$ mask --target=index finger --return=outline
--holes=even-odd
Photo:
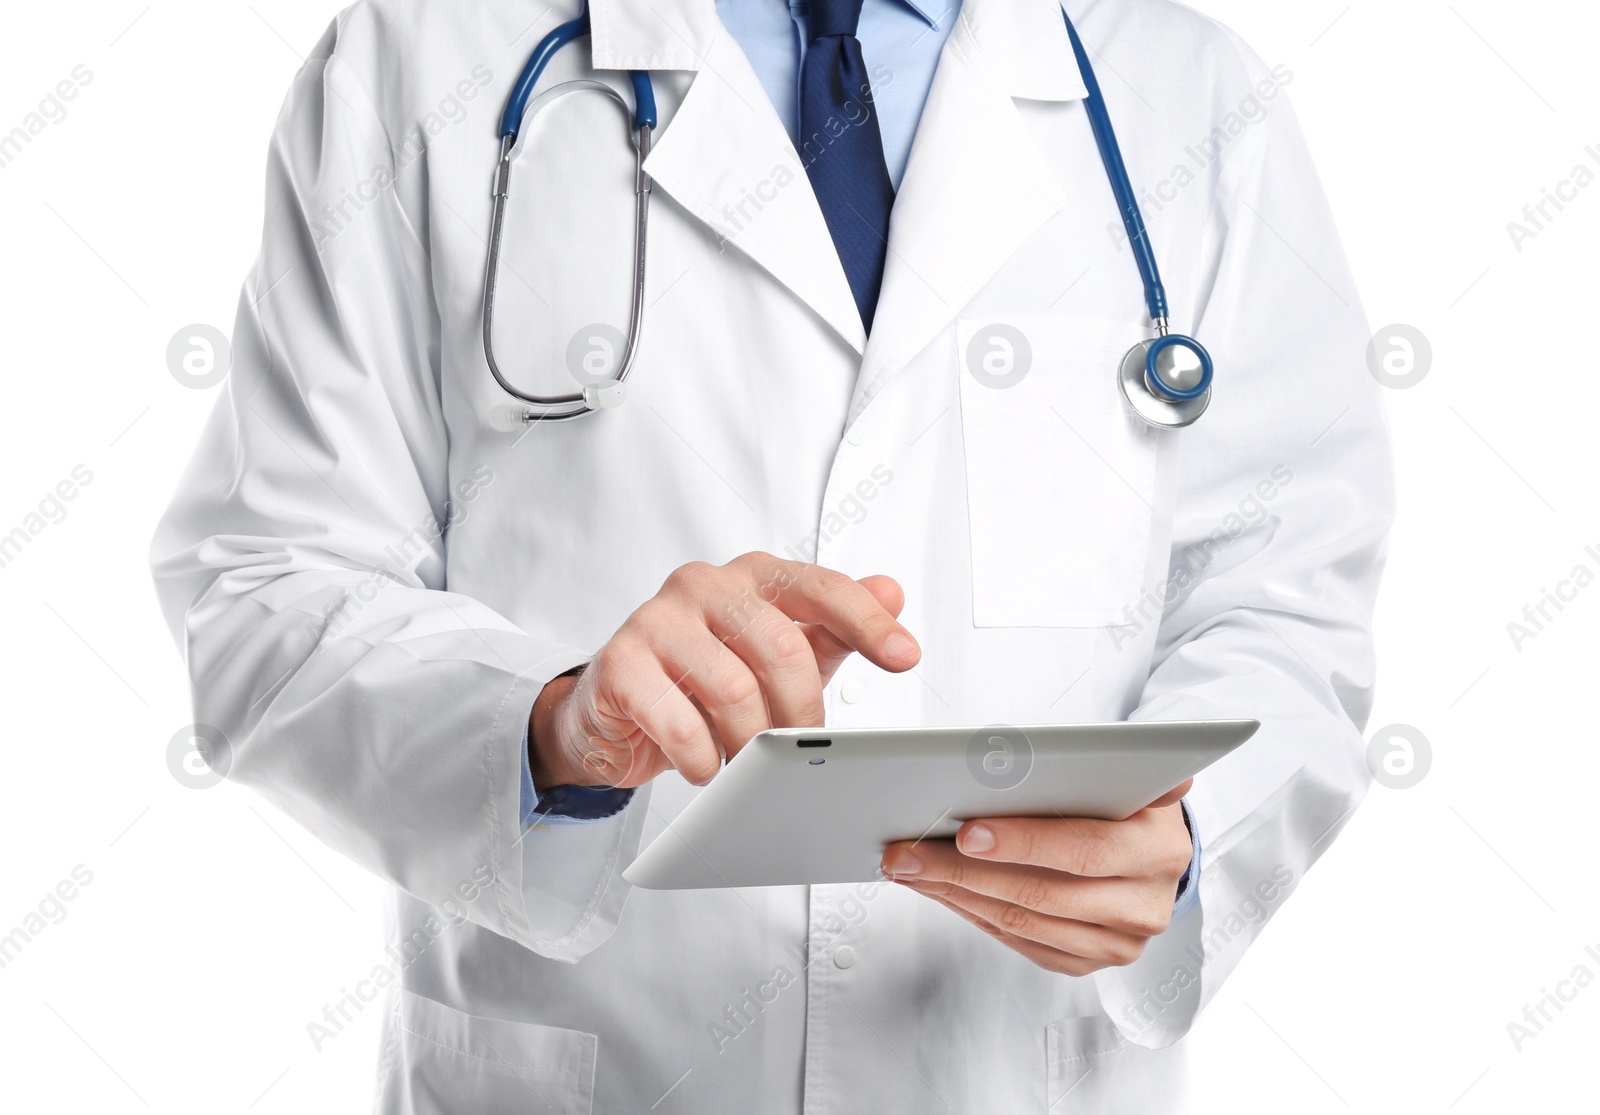
[[[920,659],[920,648],[910,633],[869,589],[843,573],[815,565],[789,563],[788,575],[773,581],[770,603],[798,622],[820,626],[844,644],[883,669],[898,673],[914,667]]]
[[[803,628],[815,655],[822,684],[827,685],[843,662],[854,654],[854,649],[843,642],[824,627],[808,623]],[[875,575],[860,579],[858,583],[867,588],[883,607],[897,619],[904,605],[904,592],[894,580],[885,576]]]

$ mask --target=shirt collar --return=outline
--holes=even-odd
[[[708,45],[722,29],[713,0],[590,0],[592,65],[599,69],[700,70]],[[958,18],[962,0],[889,0],[909,8],[931,26],[940,27]]]
[[[960,5],[959,0],[891,0],[891,2],[900,3],[916,12],[930,27],[942,28],[957,17]]]
[[[1057,0],[962,0],[958,13],[945,12],[954,0],[894,0],[908,5],[931,24],[941,18],[955,21],[954,36],[974,51],[1013,97],[1053,101],[1078,99],[1086,95]],[[599,70],[631,69],[699,71],[710,45],[724,31],[713,0],[591,0],[592,64]]]
[[[960,0],[865,0],[866,3],[887,2],[909,9],[931,27],[940,28],[955,18],[960,8]],[[806,4],[810,0],[787,0],[791,13]]]

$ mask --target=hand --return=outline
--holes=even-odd
[[[530,761],[536,786],[581,784],[632,787],[674,767],[693,783],[703,784],[754,735],[771,727],[807,727],[823,725],[823,688],[844,660],[857,651],[883,669],[899,672],[913,668],[921,657],[916,642],[896,620],[905,599],[897,582],[881,575],[857,580],[823,567],[752,552],[720,567],[694,562],[672,572],[657,595],[636,610],[577,678],[555,679],[542,692],[531,715]]]
[[[1193,783],[1191,779],[1126,820],[1113,822],[1078,818],[1000,818],[971,821],[962,826],[954,841],[902,842],[886,848],[882,868],[893,881],[939,902],[1045,970],[1077,976],[1131,963],[1141,955],[1148,940],[1164,931],[1170,922],[1177,886],[1190,864],[1192,844],[1178,801]]]

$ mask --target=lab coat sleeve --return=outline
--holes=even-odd
[[[239,305],[228,384],[153,543],[152,562],[162,607],[187,658],[196,722],[216,727],[227,742],[212,759],[232,780],[254,788],[331,847],[426,902],[455,904],[477,923],[545,956],[573,962],[609,935],[623,904],[619,857],[636,844],[645,809],[640,804],[605,822],[522,836],[519,802],[524,735],[533,700],[546,681],[590,656],[548,631],[524,630],[478,600],[446,589],[445,538],[495,476],[488,464],[450,460],[438,381],[439,326],[431,288],[422,164],[399,167],[365,75],[380,72],[374,39],[337,24],[296,79],[270,145],[263,247]]]
[[[1106,1012],[1128,1042],[1159,1049],[1180,1037],[1354,810],[1370,785],[1362,736],[1373,698],[1374,672],[1371,620],[1393,508],[1390,450],[1380,389],[1365,365],[1369,333],[1318,178],[1289,105],[1280,96],[1225,156],[1201,254],[1209,273],[1197,276],[1196,334],[1211,349],[1218,369],[1215,399],[1204,419],[1181,434],[1172,552],[1150,674],[1132,720],[1255,717],[1262,725],[1254,739],[1200,775],[1187,799],[1205,855],[1198,882],[1199,904],[1183,909],[1136,963],[1094,976]],[[1234,43],[1251,86],[1267,78],[1265,66]]]

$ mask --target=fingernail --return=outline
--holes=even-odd
[[[904,659],[912,657],[917,653],[917,647],[915,643],[905,636],[898,633],[892,633],[886,638],[884,646],[886,655],[894,659]]]
[[[996,847],[996,837],[992,830],[982,825],[974,825],[967,829],[961,836],[959,843],[961,852],[968,854],[979,854],[991,851]]]
[[[907,851],[901,853],[893,862],[888,872],[891,879],[906,877],[913,877],[919,874],[922,869],[922,864],[920,860],[914,853]]]

